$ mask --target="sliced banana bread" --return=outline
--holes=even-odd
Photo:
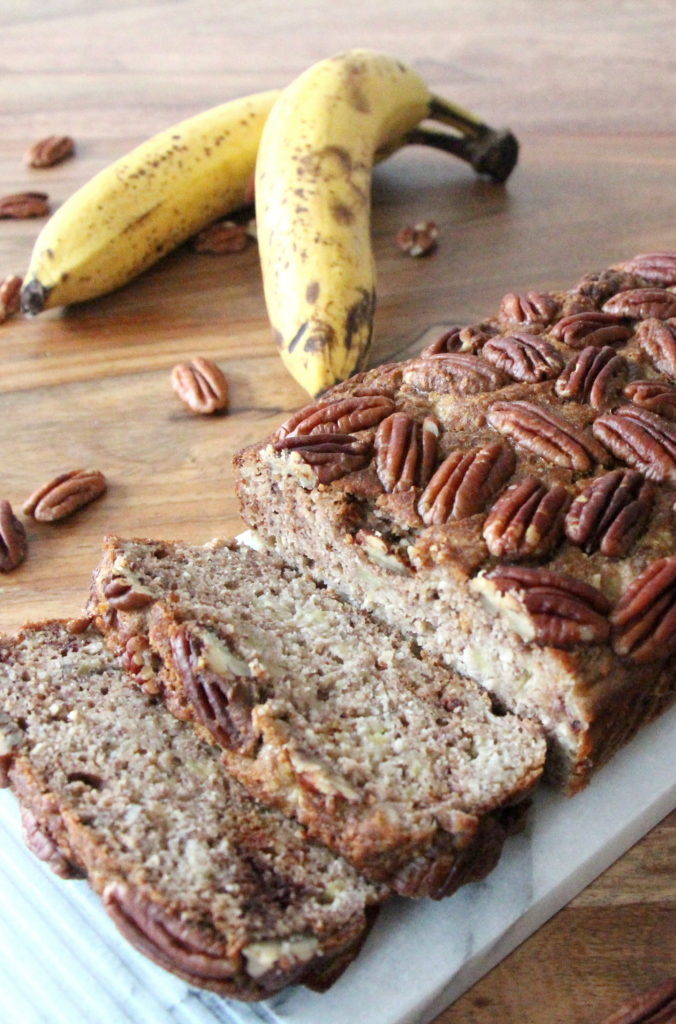
[[[343,855],[371,879],[386,882],[403,895],[440,897],[488,871],[496,861],[506,834],[525,807],[523,800],[540,777],[546,745],[536,724],[494,714],[484,692],[431,660],[397,632],[379,627],[365,614],[274,557],[222,540],[205,545],[107,538],[88,607],[137,682],[163,697],[173,714],[192,721],[201,735],[222,747],[226,768],[257,798],[299,819],[313,836]]]
[[[673,660],[676,650],[676,253],[651,253],[585,277],[570,291],[507,293],[496,314],[477,324],[439,330],[417,358],[374,368],[334,388],[284,422],[271,437],[236,456],[237,488],[243,520],[286,560],[304,569],[383,621],[412,635],[422,647],[483,685],[506,709],[541,721],[549,738],[548,775],[574,793],[639,727],[673,701],[676,690]]]
[[[22,805],[25,834],[30,848],[63,876],[84,873],[122,933],[145,955],[191,984],[245,1000],[262,999],[289,983],[301,980],[312,987],[326,988],[357,953],[376,905],[386,896],[385,889],[366,882],[342,859],[308,840],[303,827],[255,803],[224,771],[216,751],[130,682],[101,637],[86,621],[75,624],[53,622],[28,627],[14,639],[0,639],[0,784],[10,784]]]

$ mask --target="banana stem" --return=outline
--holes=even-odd
[[[475,127],[482,129],[474,137],[460,136],[422,126],[417,127],[407,134],[405,143],[425,145],[450,153],[467,162],[480,174],[486,174],[495,181],[501,183],[507,180],[518,159],[519,145],[515,136],[509,130],[498,131],[486,125],[476,123]]]
[[[480,137],[493,130],[488,126],[482,120],[470,111],[439,96],[432,95],[429,104],[429,118],[446,124],[458,130],[464,135],[472,137]]]

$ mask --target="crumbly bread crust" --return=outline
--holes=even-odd
[[[241,787],[224,772],[216,752],[175,719],[157,702],[130,684],[99,633],[84,621],[75,625],[55,621],[26,627],[16,638],[0,640],[0,781],[11,786],[21,803],[27,845],[63,877],[85,874],[122,933],[144,954],[189,983],[244,1000],[259,1000],[288,984],[299,981],[325,989],[357,954],[378,903],[386,897],[386,889],[367,883],[344,860],[310,842],[303,827],[252,801]]]
[[[476,325],[442,331],[418,358],[374,368],[336,387],[286,421],[271,438],[236,455],[237,490],[243,519],[270,547],[381,620],[412,635],[421,647],[482,684],[503,707],[543,723],[549,742],[547,774],[571,794],[586,784],[592,771],[675,698],[676,560],[674,537],[676,483],[676,254],[646,254],[584,278],[568,292],[506,294],[497,314]]]
[[[163,698],[176,717],[191,720],[200,734],[223,748],[224,765],[254,796],[303,822],[310,834],[350,860],[360,871],[408,896],[444,896],[493,867],[516,814],[511,805],[521,802],[540,778],[546,748],[539,727],[509,715],[495,716],[483,691],[433,662],[399,634],[376,626],[369,617],[272,556],[223,540],[205,545],[107,538],[101,564],[95,573],[89,609],[138,682]]]

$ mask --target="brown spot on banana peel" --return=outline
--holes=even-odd
[[[334,219],[339,223],[343,225],[348,225],[353,223],[355,219],[355,213],[353,209],[346,204],[339,202],[335,202],[331,208],[331,212]]]
[[[320,286],[319,282],[315,280],[308,285],[306,289],[306,301],[311,305],[317,302],[320,292]]]
[[[351,306],[347,313],[346,320],[345,347],[349,352],[356,340],[358,347],[362,349],[360,361],[365,358],[371,339],[376,300],[375,290],[361,289],[361,298]]]

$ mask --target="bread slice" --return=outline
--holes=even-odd
[[[419,357],[370,369],[337,386],[287,419],[271,436],[239,453],[235,461],[241,515],[263,544],[388,625],[406,631],[426,650],[484,686],[501,706],[542,723],[548,738],[547,776],[572,794],[625,742],[674,700],[676,639],[676,294],[676,253],[652,253],[584,277],[570,291],[506,294],[497,313],[476,324],[430,332]]]
[[[216,752],[138,688],[132,687],[98,632],[85,622],[51,622],[27,627],[16,638],[0,640],[0,783],[9,784],[21,802],[28,846],[63,876],[85,874],[120,930],[132,944],[158,964],[194,985],[243,1000],[262,999],[291,982],[302,981],[312,987],[326,988],[357,953],[377,904],[386,897],[385,889],[366,882],[344,860],[309,842],[303,827],[255,803],[223,770]]]
[[[232,542],[218,541],[205,545],[107,538],[88,608],[138,681],[153,693],[159,693],[175,716],[193,721],[200,735],[221,746],[226,768],[252,795],[302,822],[310,834],[344,856],[369,878],[387,883],[402,895],[441,897],[487,872],[497,860],[505,836],[524,807],[515,808],[538,782],[546,749],[538,726],[511,716],[496,716],[481,689],[436,664],[395,631],[379,628],[366,616],[278,559]]]

